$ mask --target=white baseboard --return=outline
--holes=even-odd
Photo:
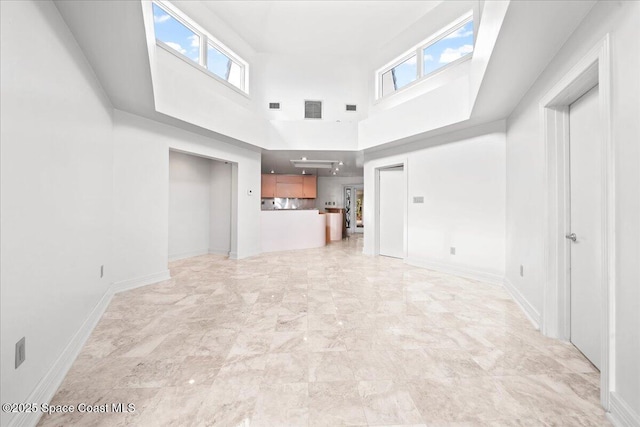
[[[207,247],[207,249],[202,249],[194,251],[185,252],[177,254],[169,255],[168,259],[170,260],[168,261],[175,261],[188,258],[204,255],[206,255],[210,253],[210,251]]]
[[[111,288],[113,293],[117,293],[129,290],[148,285],[167,280],[171,279],[170,272],[169,270],[165,270],[160,272],[137,278],[113,283]]]
[[[219,255],[230,256],[230,252],[229,250],[221,249],[209,249],[208,253],[211,254],[215,255]]]
[[[408,258],[403,261],[410,265],[429,269],[479,281],[485,282],[498,285],[502,285],[503,283],[504,276],[493,272],[475,269],[467,267],[455,265],[434,261],[414,259],[415,258]]]
[[[640,415],[634,412],[634,410],[615,392],[611,392],[610,395],[608,419],[617,427],[640,427]]]
[[[50,402],[88,339],[108,306],[113,296],[113,292],[110,287],[91,312],[82,325],[46,374],[36,386],[25,402],[34,402],[41,403]],[[41,412],[33,413],[24,413],[17,413],[9,422],[8,427],[36,426],[42,414]]]
[[[535,329],[540,330],[540,325],[541,317],[539,312],[535,309],[515,286],[506,278],[504,280],[504,287],[520,307],[534,327]]]

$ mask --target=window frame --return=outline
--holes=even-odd
[[[149,2],[151,6],[153,17],[153,5],[157,6],[166,13],[195,34],[200,37],[198,63],[187,56],[177,51],[155,36],[155,21],[153,27],[153,36],[157,45],[177,57],[242,95],[249,97],[249,64],[216,38],[197,24],[170,2],[163,0],[153,0]],[[224,55],[231,61],[239,65],[241,69],[240,78],[240,87],[238,87],[209,70],[207,64],[208,50],[209,44]]]
[[[473,11],[469,11],[451,23],[402,54],[376,71],[376,100],[379,101],[387,98],[405,90],[428,78],[462,62],[469,60],[475,51],[476,33],[476,26],[474,23],[473,48],[475,49],[459,58],[440,67],[427,74],[424,74],[424,50],[445,38],[474,20]],[[386,95],[383,95],[383,75],[399,65],[415,55],[417,64],[416,71],[416,79],[410,83]]]

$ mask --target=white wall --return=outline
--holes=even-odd
[[[202,2],[181,2],[176,6],[188,16],[193,17],[197,24],[212,33],[225,45],[249,63],[249,96],[222,83],[201,70],[199,65],[194,63],[157,46],[153,36],[153,17],[151,3],[143,3],[143,10],[155,105],[156,110],[162,113],[230,137],[261,147],[269,148],[269,136],[272,132],[268,122],[264,117],[256,114],[257,103],[253,91],[256,86],[255,77],[260,74],[256,69],[256,53],[242,38]]]
[[[280,149],[357,150],[357,122],[367,115],[367,80],[362,77],[367,74],[362,62],[351,56],[285,55],[261,54],[257,65],[256,94],[258,113],[269,120],[275,131],[270,144]],[[304,120],[304,100],[319,100],[323,102],[322,120]],[[281,102],[281,110],[268,110],[268,102]],[[346,112],[346,104],[357,104],[357,112]]]
[[[212,253],[228,255],[231,249],[232,180],[232,165],[228,163],[215,161],[211,161],[210,174],[210,219],[209,252]]]
[[[111,232],[113,157],[111,109],[93,73],[53,3],[47,2],[23,1],[19,2],[0,2],[1,82],[1,259],[1,401],[18,403],[51,397],[31,394],[54,366],[60,369],[57,373],[64,374],[64,362],[57,361],[108,289],[113,273]],[[26,360],[18,369],[14,369],[14,344],[22,337],[26,337]],[[0,424],[7,425],[13,415],[2,411]],[[105,265],[105,277],[100,278],[100,265]]]
[[[409,191],[408,218],[410,228],[408,238],[408,260],[414,263],[429,262],[458,267],[495,275],[498,280],[504,276],[505,248],[505,133],[494,133],[420,151],[409,156],[408,173]],[[424,204],[411,202],[414,196],[424,196]],[[450,247],[456,247],[456,255],[450,255]]]
[[[219,82],[195,66],[154,44],[152,48],[155,52],[155,69],[153,82],[155,106],[157,111],[184,121],[257,146],[268,148],[270,129],[269,123],[262,117],[254,113],[252,105],[248,98]]]
[[[115,110],[114,117],[114,251],[115,276],[112,280],[117,284],[132,280],[140,280],[168,273],[168,238],[169,221],[168,217],[169,195],[169,150],[166,143],[156,135],[157,129],[153,122]]]
[[[169,260],[191,257],[208,253],[209,249],[210,227],[211,160],[195,156],[171,151],[169,157]]]
[[[398,164],[404,164],[407,183],[408,198],[406,224],[407,231],[406,262],[435,269],[463,274],[499,283],[504,275],[505,245],[505,191],[506,179],[504,122],[491,125],[492,131],[487,133],[485,127],[480,134],[406,153],[380,155],[375,158],[366,159],[364,180],[366,195],[364,202],[365,239],[364,253],[374,254],[376,234],[376,212],[375,169]],[[424,203],[412,203],[415,196],[424,197]],[[456,247],[456,255],[450,255],[450,247]],[[430,141],[422,141],[423,146],[428,146]]]
[[[616,375],[612,390],[639,417],[640,412],[640,320],[638,315],[640,272],[638,261],[640,257],[640,133],[638,118],[640,114],[639,94],[640,16],[640,2],[608,2],[604,1],[597,4],[535,83],[508,120],[507,139],[507,238],[506,277],[535,309],[542,311],[544,250],[542,239],[546,191],[544,183],[545,158],[538,103],[545,93],[569,71],[571,67],[602,39],[606,33],[611,33],[612,73],[612,108],[613,144],[615,153],[616,257],[615,273],[616,281],[616,330],[615,363]],[[521,263],[525,269],[524,278],[518,276]]]
[[[358,148],[361,150],[405,138],[460,122],[468,119],[470,111],[469,86],[469,78],[467,74],[429,92],[386,110],[373,114],[358,124]]]
[[[344,186],[349,185],[362,185],[364,182],[364,176],[359,177],[318,177],[317,184],[318,182],[317,189],[316,208],[322,211],[326,207],[344,207]],[[326,202],[335,203],[335,205],[325,205]]]

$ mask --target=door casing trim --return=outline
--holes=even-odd
[[[608,34],[585,55],[540,101],[539,108],[545,152],[545,187],[547,191],[544,224],[544,289],[541,331],[546,336],[570,340],[570,286],[569,265],[570,243],[564,236],[568,232],[569,216],[569,105],[596,85],[599,86],[599,106],[602,129],[601,152],[601,226],[602,242],[600,262],[602,274],[600,279],[602,300],[601,345],[601,405],[609,411],[610,393],[615,390],[615,170],[611,123],[611,82],[610,35]]]

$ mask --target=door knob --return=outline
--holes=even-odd
[[[574,233],[570,233],[565,236],[565,238],[572,240],[574,242],[576,242],[577,238],[576,234]]]

